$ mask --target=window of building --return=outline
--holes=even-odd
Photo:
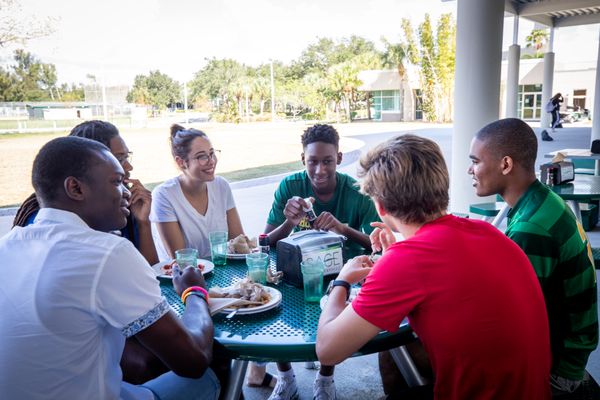
[[[400,90],[384,90],[382,91],[372,91],[371,106],[371,116],[373,120],[382,120],[381,113],[383,111],[393,111],[400,112]]]
[[[575,110],[583,110],[587,107],[585,107],[586,103],[586,96],[587,90],[585,89],[581,89],[577,90],[573,90],[573,106]]]
[[[542,102],[542,84],[535,84],[533,85],[519,85],[518,100],[518,115],[521,119],[528,120],[539,120],[543,111]]]

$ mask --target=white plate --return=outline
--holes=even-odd
[[[346,304],[350,304],[360,291],[360,287],[352,287],[349,299],[346,303]],[[323,310],[326,304],[328,299],[328,295],[326,294],[321,298],[320,303],[320,308]]]
[[[220,311],[222,313],[230,313],[237,309],[236,315],[253,314],[263,312],[271,309],[276,307],[280,304],[282,300],[282,296],[281,292],[274,288],[268,286],[264,286],[271,296],[270,301],[260,306],[247,308],[225,308]],[[227,289],[226,287],[222,289]]]
[[[245,260],[246,254],[230,253],[228,253],[227,256],[228,259],[239,260]]]
[[[166,275],[162,273],[162,266],[172,263],[175,260],[171,260],[167,262],[160,262],[152,266],[153,271],[154,270],[156,277],[166,279],[172,279],[172,275]],[[204,265],[203,274],[205,275],[209,273],[214,270],[214,264],[210,261],[203,259],[198,259],[198,264]]]

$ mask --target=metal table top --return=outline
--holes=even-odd
[[[229,351],[232,358],[253,361],[261,360],[272,361],[309,361],[317,359],[315,352],[316,331],[321,310],[318,303],[305,303],[303,296],[303,290],[283,283],[276,286],[268,283],[282,293],[282,302],[278,307],[261,313],[245,315],[237,315],[227,320],[224,313],[213,316],[215,331],[215,338]],[[403,324],[398,332],[393,333],[381,332],[354,355],[356,356],[377,352],[402,345],[414,340],[414,336],[408,324]],[[226,266],[216,266],[213,272],[206,275],[206,280],[208,287],[216,286],[225,287],[246,276],[247,268],[244,260],[228,260]],[[183,313],[184,308],[170,281],[161,281],[161,291],[173,308],[179,314]],[[276,260],[275,252],[271,250],[270,269],[275,270]]]
[[[552,186],[551,189],[562,198],[565,200],[571,200],[586,201],[600,199],[600,176],[584,175],[577,174],[574,181],[559,185]]]

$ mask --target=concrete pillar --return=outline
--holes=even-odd
[[[514,118],[518,117],[518,91],[519,79],[520,57],[520,47],[518,44],[518,26],[519,19],[518,15],[514,15],[513,34],[513,44],[509,47],[508,54],[506,93],[506,117],[510,118]]]
[[[487,0],[484,8],[479,0],[458,0],[457,9],[457,28],[456,51],[454,128],[452,146],[451,184],[450,191],[451,200],[449,209],[453,212],[468,212],[469,204],[476,202],[489,201],[477,197],[472,186],[471,177],[466,173],[470,164],[469,153],[470,143],[475,133],[485,125],[498,119],[499,111],[503,21],[504,15],[504,0]]]
[[[553,51],[554,33],[554,28],[550,27],[550,39],[548,45],[548,50],[544,55],[543,81],[542,94],[542,103],[541,120],[540,125],[542,129],[547,129],[552,121],[552,117],[551,114],[545,111],[545,106],[552,97],[553,95],[553,83],[554,63],[555,55]]]
[[[510,117],[514,118],[518,117],[518,91],[519,81],[520,47],[518,44],[514,44],[509,47],[508,55],[507,76],[506,92],[507,90],[506,107],[506,117]]]
[[[591,111],[593,120],[591,136],[592,141],[600,138],[600,29],[599,32],[599,45],[597,57],[596,76],[594,94],[594,100],[593,107]]]

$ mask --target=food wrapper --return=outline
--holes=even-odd
[[[557,152],[557,153],[553,158],[551,162],[554,163],[556,163],[564,161],[567,155],[561,152]]]
[[[271,268],[267,268],[267,282],[277,285],[280,283],[283,277],[283,271],[278,271],[274,273],[272,272]]]

